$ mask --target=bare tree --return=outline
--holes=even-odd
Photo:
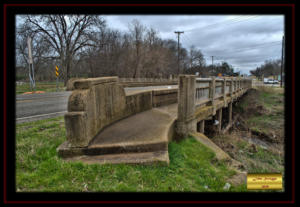
[[[205,60],[201,51],[202,50],[197,49],[193,44],[190,48],[190,55],[189,53],[190,61],[190,65],[191,69],[193,67],[199,66],[197,67],[203,67],[205,64]]]
[[[65,85],[70,76],[70,71],[72,62],[74,57],[79,51],[84,49],[90,46],[94,46],[93,41],[93,35],[99,31],[99,29],[105,26],[105,21],[101,17],[92,15],[37,15],[35,16],[31,15],[27,15],[25,21],[25,28],[29,29],[31,34],[35,34],[41,36],[45,42],[47,42],[52,49],[54,54],[60,58],[62,71],[63,71]]]
[[[140,77],[140,65],[142,54],[142,47],[145,29],[145,27],[136,19],[132,21],[129,28],[134,42],[135,42],[136,55],[136,59],[135,62],[136,62],[133,75],[133,78],[137,78]]]

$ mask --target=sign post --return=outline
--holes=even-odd
[[[58,66],[56,66],[55,73],[57,78],[56,79],[56,91],[58,91],[58,85],[59,71]]]
[[[30,86],[32,91],[35,90],[35,86],[34,71],[33,65],[32,50],[31,45],[32,47],[32,40],[29,36],[27,39],[28,53],[28,58],[29,72]]]

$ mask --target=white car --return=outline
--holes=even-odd
[[[263,83],[268,84],[278,84],[278,81],[273,79],[268,79],[263,81],[265,82]]]
[[[264,84],[268,84],[273,83],[272,79],[269,79],[265,78],[264,80]]]

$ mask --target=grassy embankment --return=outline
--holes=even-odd
[[[36,82],[36,89],[34,90],[38,91],[51,92],[56,92],[56,83],[55,81],[53,82]],[[16,94],[22,94],[26,92],[30,92],[31,90],[29,82],[25,82],[21,85],[17,85],[16,83]],[[59,86],[58,91],[64,91],[65,89],[64,84],[63,82],[59,82]]]
[[[64,119],[60,117],[57,118],[49,119],[35,122],[18,124],[16,130],[16,187],[17,191],[50,191],[54,192],[77,191],[108,191],[112,192],[119,191],[133,192],[140,191],[157,191],[161,192],[180,191],[228,191],[222,190],[228,179],[234,175],[235,171],[229,169],[226,163],[216,161],[214,153],[203,145],[192,138],[188,138],[180,142],[171,142],[169,146],[170,166],[162,166],[156,165],[152,166],[132,165],[119,164],[115,165],[106,164],[104,165],[89,165],[78,162],[66,162],[57,156],[56,149],[65,139]],[[246,191],[246,185],[232,186],[229,191]]]
[[[224,135],[220,135],[213,137],[213,140],[226,151],[235,159],[243,163],[248,173],[284,173],[284,89],[276,87],[258,87],[257,90],[249,91],[247,94],[234,109],[241,116],[234,128],[232,132]]]

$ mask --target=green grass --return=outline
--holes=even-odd
[[[266,133],[270,133],[275,130],[282,129],[284,126],[284,92],[282,88],[264,87],[258,87],[256,92],[251,95],[247,98],[243,99],[236,108],[236,111],[246,118],[247,123],[251,129],[256,131]],[[249,108],[255,109],[253,110],[249,114]],[[255,107],[261,107],[258,111]]]
[[[36,89],[34,90],[39,91],[52,92],[56,92],[56,83],[55,81],[53,82],[36,82]],[[22,94],[26,92],[30,92],[31,90],[29,82],[27,82],[22,85],[16,85],[16,94]],[[63,91],[65,90],[63,82],[59,82],[59,91]]]
[[[56,148],[65,141],[65,136],[64,119],[61,117],[28,123],[17,124],[16,131],[16,187],[17,191],[70,192],[76,192],[91,191],[102,192],[106,191],[111,192],[123,191],[128,192],[148,192],[193,191],[197,192],[208,191],[224,191],[223,188],[228,179],[234,175],[235,171],[228,169],[227,164],[216,160],[215,155],[212,151],[194,139],[190,137],[179,142],[170,142],[169,147],[170,166],[150,165],[128,165],[124,164],[110,165],[111,164],[99,165],[95,164],[91,165],[84,164],[80,162],[66,162],[57,156]],[[230,191],[246,191],[246,185],[231,186]],[[208,185],[208,189],[204,188]]]
[[[284,178],[284,152],[281,148],[284,136],[284,100],[283,102],[284,93],[283,89],[279,88],[260,87],[255,91],[249,91],[249,94],[242,98],[234,110],[240,114],[248,127],[253,131],[260,132],[271,137],[276,134],[276,140],[280,141],[278,144],[270,143],[262,138],[257,137],[260,141],[264,141],[269,148],[262,147],[258,144],[253,144],[246,139],[242,138],[250,138],[256,137],[245,131],[235,130],[230,134],[217,135],[212,138],[212,140],[224,149],[230,156],[244,164],[245,170],[249,173],[282,173]],[[258,191],[261,192],[268,192],[266,191]]]

